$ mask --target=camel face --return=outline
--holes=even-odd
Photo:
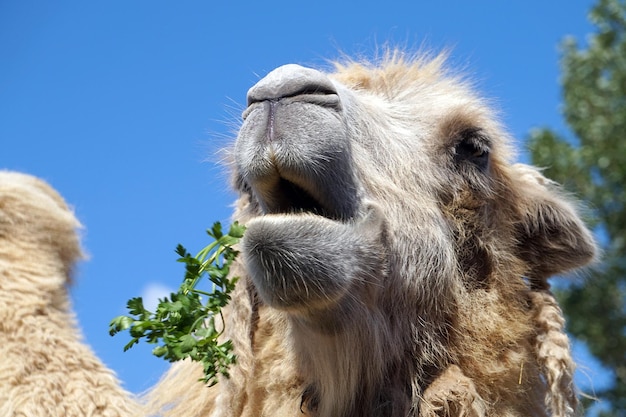
[[[375,302],[382,287],[396,285],[386,281],[389,259],[416,256],[421,264],[409,267],[415,269],[439,269],[434,275],[407,270],[392,271],[395,280],[431,279],[425,285],[452,287],[456,279],[455,228],[449,225],[469,221],[455,218],[458,207],[484,212],[493,193],[492,148],[497,147],[489,136],[489,129],[495,130],[494,123],[487,119],[481,102],[460,87],[450,88],[449,94],[434,95],[429,86],[407,85],[407,92],[377,91],[361,81],[346,80],[296,65],[285,65],[271,72],[249,90],[244,120],[235,145],[236,182],[249,199],[252,218],[244,243],[247,267],[258,291],[268,304],[283,309],[327,309],[323,322],[338,313],[328,309],[331,303],[341,310],[350,310],[355,297],[364,303]],[[472,257],[465,267],[487,275],[489,261]],[[417,245],[413,254],[408,254],[403,239]],[[481,222],[481,216],[473,214],[471,221]],[[338,302],[348,292],[353,297]],[[473,261],[483,264],[482,270],[473,265]]]

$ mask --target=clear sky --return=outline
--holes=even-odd
[[[83,244],[91,259],[80,265],[71,297],[87,341],[133,392],[141,392],[155,383],[168,364],[151,356],[148,345],[121,352],[128,335],[108,336],[109,319],[125,312],[125,301],[136,295],[162,293],[163,288],[177,288],[183,273],[173,249],[180,242],[194,253],[208,242],[203,231],[216,220],[228,221],[233,196],[228,189],[228,176],[215,153],[231,142],[240,119],[247,89],[273,68],[288,62],[327,68],[327,61],[343,53],[371,57],[378,46],[389,42],[414,50],[424,47],[433,50],[452,48],[451,66],[463,68],[502,113],[503,120],[523,148],[526,136],[533,127],[548,126],[567,132],[560,113],[559,43],[570,34],[583,41],[592,28],[586,18],[591,0],[359,1],[183,1],[143,0],[68,1],[0,0],[0,168],[24,171],[46,179],[67,199],[84,225]],[[587,386],[593,378],[597,386],[608,378],[578,349],[584,364],[578,380]]]

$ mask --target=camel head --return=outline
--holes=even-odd
[[[232,152],[234,183],[240,194],[235,217],[248,225],[242,248],[245,267],[261,305],[286,319],[305,387],[303,399],[313,415],[373,415],[371,410],[380,409],[380,415],[402,415],[415,408],[427,387],[450,366],[459,366],[462,372],[472,376],[479,396],[504,403],[518,397],[518,404],[536,403],[547,389],[542,381],[542,365],[534,353],[537,307],[532,305],[532,292],[547,289],[546,278],[589,263],[595,257],[595,242],[578,215],[574,204],[535,168],[513,162],[512,142],[486,103],[461,79],[444,71],[442,58],[409,60],[394,54],[381,65],[352,62],[337,65],[336,72],[326,73],[296,65],[285,65],[271,72],[248,91],[242,125]],[[493,388],[493,378],[502,380],[502,388]],[[520,378],[518,368],[526,366],[528,372]],[[527,405],[506,405],[519,411]]]

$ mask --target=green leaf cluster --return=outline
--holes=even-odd
[[[160,300],[154,313],[146,309],[140,296],[129,300],[127,306],[129,315],[118,316],[112,320],[109,326],[110,336],[128,329],[131,339],[124,347],[124,352],[143,340],[148,343],[157,345],[153,350],[153,354],[168,361],[173,362],[188,358],[202,363],[204,370],[203,381],[210,385],[217,383],[218,374],[228,377],[228,367],[236,361],[233,351],[232,341],[228,340],[220,343],[219,338],[223,331],[223,318],[221,311],[229,302],[237,280],[229,277],[230,268],[238,253],[234,247],[243,235],[245,227],[235,222],[231,225],[227,233],[223,233],[220,222],[216,222],[207,233],[215,240],[193,257],[180,243],[176,248],[179,262],[185,264],[185,275],[178,291]],[[212,282],[213,289],[210,293],[196,288],[200,281],[205,276]],[[215,322],[219,316],[222,329],[218,330]]]
[[[622,0],[599,0],[589,14],[597,30],[587,38],[587,45],[581,46],[573,39],[565,40],[562,57],[563,113],[575,137],[565,137],[549,129],[537,130],[531,134],[530,145],[533,163],[546,168],[546,175],[562,183],[570,190],[587,202],[598,241],[603,248],[602,262],[588,272],[589,277],[559,290],[558,295],[568,319],[568,331],[587,345],[592,354],[613,372],[614,382],[610,387],[594,393],[601,401],[600,414],[604,416],[626,416],[626,2]]]

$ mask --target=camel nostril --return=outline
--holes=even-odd
[[[302,86],[300,90],[295,91],[289,96],[285,95],[284,97],[291,97],[301,95],[329,95],[338,94],[334,88],[328,88],[328,86],[316,84],[307,84]]]
[[[283,98],[301,96],[333,96],[337,94],[337,90],[331,80],[324,74],[316,70],[293,64],[289,64],[278,68],[271,72],[248,91],[247,100],[248,107],[254,103],[271,100],[279,100]],[[314,102],[318,100],[313,99]]]

